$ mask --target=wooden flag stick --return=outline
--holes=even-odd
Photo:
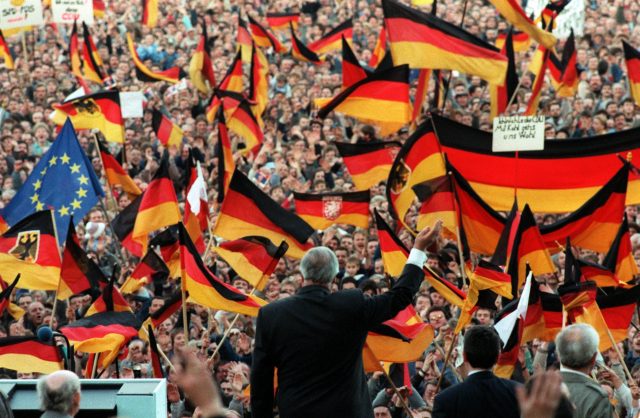
[[[442,384],[445,372],[452,353],[453,349],[456,344],[458,336],[458,334],[455,334],[451,342],[451,344],[447,352],[444,362],[442,370],[440,374],[436,388],[436,393],[438,392]]]
[[[387,372],[384,368],[385,367],[381,367],[383,373],[385,377],[401,403],[403,408],[407,414],[407,416],[413,416],[408,405],[406,400],[402,395],[399,390],[396,386]]]

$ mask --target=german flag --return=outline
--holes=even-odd
[[[241,55],[241,51],[238,51],[232,63],[224,77],[218,86],[214,91],[207,109],[206,114],[208,122],[213,122],[214,119],[225,95],[229,92],[239,93],[238,101],[242,95],[240,94],[243,90],[243,72]]]
[[[208,202],[206,190],[206,182],[201,172],[200,162],[196,162],[190,148],[185,171],[187,173],[186,196],[184,209],[183,222],[192,240],[196,246],[197,250],[202,254],[205,250],[204,237],[203,232],[208,230],[209,224],[208,217],[209,213]]]
[[[598,252],[605,253],[609,250],[616,236],[620,222],[620,216],[624,212],[629,172],[628,166],[624,165],[596,194],[577,210],[553,224],[540,226],[540,230],[546,246],[551,251],[558,248],[557,242],[564,242],[569,236],[574,245]]]
[[[289,244],[289,251],[288,255],[294,258],[301,258],[307,250],[313,246],[309,241],[310,236],[314,233],[314,229],[299,217],[283,208],[263,192],[244,175],[240,171],[236,170],[233,175],[218,217],[214,231],[215,235],[228,240],[238,239],[250,235],[260,235],[276,242],[284,240]]]
[[[409,251],[399,239],[380,215],[374,210],[378,232],[379,244],[386,273],[395,277],[399,277],[409,256]],[[431,269],[424,267],[425,279],[432,287],[450,303],[460,308],[463,306],[466,294],[451,283],[435,274]]]
[[[96,19],[100,19],[104,17],[105,16],[106,6],[104,2],[104,0],[94,0],[92,1],[93,5],[93,10],[94,18]]]
[[[537,42],[547,48],[552,48],[556,45],[557,40],[551,33],[540,28],[527,16],[517,0],[489,0],[503,17],[515,27],[528,35]]]
[[[509,30],[508,34],[501,51],[508,59],[508,66],[506,78],[504,84],[500,85],[491,84],[489,87],[490,89],[491,107],[491,115],[492,119],[501,114],[507,111],[507,107],[511,98],[512,98],[516,91],[519,84],[516,66],[515,57],[514,38],[513,31]]]
[[[124,136],[123,121],[118,90],[109,90],[105,91],[101,91],[53,105],[55,111],[52,115],[52,119],[58,126],[62,126],[66,122],[66,118],[70,118],[73,125],[76,130],[87,129],[99,129],[102,133],[107,141],[120,143],[124,143]]]
[[[251,108],[251,106],[247,100],[243,98],[239,103],[231,115],[232,116],[227,116],[227,128],[244,139],[247,152],[256,153],[258,152],[264,139],[264,135],[259,123]],[[223,108],[227,107],[223,100],[223,102]]]
[[[8,283],[8,279],[21,275],[20,288],[36,290],[57,290],[61,268],[61,262],[53,218],[53,213],[49,210],[34,213],[24,218],[9,229],[0,238],[0,269],[4,281]]]
[[[605,321],[617,343],[626,339],[628,330],[635,312],[637,302],[640,298],[640,285],[636,285],[630,288],[612,288],[600,289],[596,296],[596,302]]]
[[[330,112],[335,111],[355,118],[362,122],[374,124],[380,128],[383,136],[392,133],[411,121],[412,111],[409,90],[409,66],[404,65],[386,70],[374,73],[345,89],[323,106],[318,112],[318,117],[322,119],[327,117]]]
[[[238,15],[238,29],[236,43],[237,41],[237,46],[241,52],[242,61],[245,63],[250,63],[251,59],[252,37],[248,29],[247,24],[242,18],[240,12]]]
[[[548,67],[549,71],[550,77],[551,82],[554,88],[557,91],[561,85],[562,81],[562,73],[563,71],[561,59],[557,57],[557,55],[552,51],[549,55]]]
[[[152,127],[156,136],[164,146],[180,146],[183,138],[183,131],[179,126],[175,124],[165,115],[160,111],[156,109],[152,109]]]
[[[227,241],[212,249],[225,260],[234,271],[242,278],[246,280],[254,287],[259,290],[263,289],[274,270],[280,258],[284,256],[288,248],[288,244],[283,240],[278,247],[268,239],[260,236],[249,236],[231,241]]]
[[[370,192],[368,190],[354,192],[311,194],[294,192],[295,212],[304,220],[315,229],[319,230],[323,230],[335,224],[346,224],[366,229],[369,225],[369,212]]]
[[[560,97],[573,97],[577,91],[579,80],[579,76],[577,64],[577,51],[575,45],[575,39],[573,31],[571,29],[571,34],[564,44],[561,64],[562,68],[562,73],[561,82],[557,90],[557,95]]]
[[[182,224],[178,226],[179,233],[182,276],[182,282],[189,294],[189,299],[203,306],[251,316],[256,316],[260,307],[264,305],[264,301],[252,295],[246,295],[234,287],[223,282],[212,274],[201,259]]]
[[[419,315],[415,311],[414,306],[410,305],[401,311],[393,318],[374,327],[367,335],[365,346],[372,352],[376,359],[378,370],[380,361],[405,363],[414,361],[420,358],[424,352],[432,342],[434,337],[434,331],[431,326],[423,322]],[[374,365],[369,365],[365,364],[365,370],[371,370]]]
[[[341,48],[341,39],[344,38],[348,43],[352,43],[353,33],[353,24],[352,19],[348,19],[330,30],[318,40],[308,44],[308,48],[319,56],[324,56]]]
[[[222,109],[220,109],[218,113],[218,141],[216,145],[216,155],[218,159],[218,176],[217,180],[218,186],[218,192],[217,199],[218,203],[222,203],[235,169],[235,163],[231,143],[226,125],[226,121]]]
[[[498,49],[502,50],[505,44],[505,42],[510,33],[512,33],[512,37],[513,49],[516,52],[524,52],[528,51],[531,45],[531,39],[528,34],[520,31],[514,30],[511,28],[505,31],[501,31],[495,41],[495,45]]]
[[[374,215],[376,223],[381,254],[384,266],[385,272],[393,277],[399,277],[401,274],[409,254],[408,250],[378,212],[377,210],[374,210]]]
[[[127,32],[127,40],[130,53],[134,62],[137,77],[140,81],[147,82],[152,82],[165,81],[174,84],[180,82],[178,81],[186,75],[180,67],[173,67],[163,71],[154,71],[145,65],[138,55],[131,35]],[[154,2],[158,0],[147,0]]]
[[[82,50],[82,54],[84,63],[83,69],[85,78],[100,84],[104,84],[105,80],[107,79],[107,75],[104,69],[103,63],[95,44],[89,31],[89,29],[85,22],[83,22],[83,31],[84,45]]]
[[[98,140],[100,156],[105,173],[105,176],[110,187],[115,187],[116,185],[120,185],[123,191],[127,193],[132,199],[142,194],[142,192],[133,180],[102,142],[103,141]]]
[[[474,312],[477,311],[480,292],[485,291],[489,291],[508,299],[512,299],[511,276],[503,272],[500,267],[480,259],[473,273],[469,278],[470,282],[469,289],[467,293],[455,331],[457,335],[469,322]]]
[[[466,180],[450,163],[447,168],[452,177],[455,191],[455,195],[459,214],[459,223],[465,232],[470,250],[482,254],[488,255],[493,253],[497,246],[507,219],[494,210],[477,194]]]
[[[2,280],[0,280],[0,317],[3,313],[6,310],[14,319],[18,320],[24,315],[25,311],[17,305],[11,302],[12,294],[21,276],[18,274],[12,283],[8,285]]]
[[[394,0],[384,0],[382,4],[384,15],[384,24],[387,31],[394,65],[407,64],[412,68],[447,69],[478,76],[492,83],[500,85],[504,82],[508,62],[498,49],[457,26],[433,16],[408,7]]]
[[[635,48],[625,41],[622,41],[624,51],[624,55],[627,69],[627,74],[629,82],[629,87],[630,93],[634,100],[637,106],[640,106],[640,52]]]
[[[268,78],[269,64],[262,51],[253,44],[252,43],[251,56],[250,82],[248,98],[255,117],[257,118],[260,125],[262,125],[261,120],[261,116],[266,108],[269,101],[268,93],[269,85]]]
[[[180,213],[173,183],[169,176],[169,166],[168,155],[165,154],[154,177],[141,197],[134,226],[131,233],[133,240],[146,247],[147,237],[150,233],[161,228],[178,223],[180,220]]]
[[[158,4],[159,0],[142,0],[142,25],[151,28],[157,26],[159,13],[158,8]]]
[[[342,88],[344,89],[368,77],[369,73],[362,67],[346,39],[342,38]]]
[[[575,277],[568,271],[572,269],[565,269],[565,283],[557,289],[568,318],[568,323],[585,323],[593,326],[598,333],[600,337],[599,351],[605,351],[610,348],[612,344],[607,332],[608,327],[596,302],[597,287],[595,283],[590,281],[583,282],[579,282],[579,277]],[[566,275],[572,275],[567,279]]]
[[[525,205],[520,217],[520,221],[514,236],[513,242],[507,263],[507,271],[512,277],[512,289],[515,295],[518,289],[523,285],[525,277],[525,272],[528,264],[536,276],[549,273],[554,273],[555,269],[541,235],[532,212],[528,205]]]
[[[432,119],[443,152],[451,162],[469,182],[473,188],[493,209],[506,212],[511,208],[515,194],[520,204],[529,203],[538,213],[565,213],[574,211],[580,207],[611,179],[620,168],[620,156],[631,155],[633,161],[640,160],[640,149],[637,142],[640,132],[638,128],[607,135],[565,141],[545,140],[545,150],[520,152],[516,163],[515,153],[492,153],[492,133],[479,130],[433,114]],[[626,205],[640,204],[640,177],[635,173],[630,173]]]
[[[40,342],[36,336],[12,336],[0,339],[0,367],[11,370],[24,373],[36,373],[49,374],[63,369],[63,362],[58,347],[52,342]]]
[[[384,26],[382,26],[378,37],[370,58],[368,65],[371,68],[376,68],[382,61],[386,53],[386,49],[387,37],[386,30]]]
[[[425,181],[442,176],[446,174],[444,161],[440,152],[440,147],[430,120],[425,120],[413,133],[404,144],[395,159],[388,178],[386,191],[389,202],[389,209],[394,217],[404,223],[404,218],[409,208],[413,204],[415,197],[412,187]]]
[[[496,321],[494,328],[498,333],[503,344],[497,363],[494,369],[494,374],[499,377],[509,379],[513,373],[518,356],[521,343],[523,339],[526,318],[529,316],[528,309],[531,303],[531,291],[533,279],[532,273],[528,271],[526,282],[520,298],[516,301],[509,304],[496,316]]]
[[[603,263],[605,267],[613,273],[617,279],[625,283],[629,282],[639,275],[638,267],[634,258],[629,232],[629,228],[626,216],[623,216],[623,220],[619,227],[612,244],[605,257]]]
[[[121,243],[123,247],[127,249],[130,253],[141,258],[144,250],[142,244],[133,239],[132,234],[142,199],[142,195],[137,197],[112,220],[112,227],[116,236]]]
[[[274,52],[278,53],[282,53],[286,50],[280,41],[257,21],[250,16],[246,16],[248,17],[248,25],[251,33],[252,38],[256,45],[265,48],[273,48]]]
[[[132,312],[131,308],[120,291],[115,285],[115,278],[111,278],[107,284],[102,290],[102,294],[90,305],[85,314],[87,317],[99,312]]]
[[[630,287],[619,280],[615,275],[613,271],[602,265],[597,264],[581,259],[577,259],[582,273],[582,277],[587,281],[594,281],[598,287],[617,287],[621,286],[626,287]]]
[[[75,229],[72,222],[70,222],[64,252],[62,257],[61,278],[59,287],[57,293],[57,299],[61,300],[65,300],[73,295],[82,293],[93,290],[98,291],[107,284],[108,280],[102,271],[94,261],[87,256],[87,254],[80,245]]]
[[[201,37],[197,47],[190,61],[189,68],[189,76],[192,83],[197,90],[208,95],[216,85],[215,76],[208,46],[208,40],[206,30],[206,24],[202,27],[204,31]]]
[[[394,141],[384,142],[360,144],[355,144],[344,142],[336,142],[335,144],[339,152],[357,190],[367,190],[388,178],[394,160],[402,145],[398,142]]]
[[[169,269],[161,258],[152,250],[148,250],[148,251],[120,288],[120,292],[124,294],[130,294],[135,292],[144,285],[152,283],[154,276],[162,275],[165,278],[169,276]]]
[[[322,63],[321,58],[314,52],[307,47],[302,41],[297,38],[293,25],[291,23],[290,27],[291,35],[291,53],[294,58],[298,60],[303,62],[307,62],[318,65]]]
[[[547,49],[543,51],[542,63],[539,72],[535,74],[535,79],[532,88],[531,96],[528,103],[523,116],[533,116],[537,114],[538,110],[538,106],[541,94],[542,88],[544,84],[545,75],[548,65],[551,50]]]
[[[76,77],[77,79],[81,79],[85,76],[82,71],[82,62],[79,47],[79,42],[77,30],[77,25],[75,21],[74,22],[69,40],[69,57],[71,65],[72,72]],[[4,38],[2,38],[3,43],[6,47],[6,43],[4,42]]]
[[[153,373],[153,377],[157,379],[162,379],[166,377],[162,367],[162,363],[160,358],[160,354],[152,327],[150,325],[147,327],[149,338],[149,352]]]
[[[414,124],[418,117],[422,114],[423,106],[426,101],[428,94],[429,81],[431,77],[432,71],[429,69],[420,69],[418,76],[418,81],[415,94],[413,106],[413,110],[411,119]]]
[[[110,311],[97,313],[72,322],[65,326],[60,328],[60,332],[66,336],[69,340],[70,344],[74,346],[75,350],[87,353],[96,353],[109,352],[104,361],[105,364],[110,364],[117,355],[121,347],[130,340],[138,335],[138,331],[141,325],[139,320],[130,312],[114,312]]]
[[[300,14],[298,13],[273,13],[267,13],[266,18],[267,23],[272,30],[277,31],[283,31],[291,26],[296,30],[298,25]]]
[[[178,229],[177,224],[169,227],[154,236],[149,243],[149,246],[158,249],[163,260],[168,267],[170,274],[170,278],[176,278],[180,276],[180,259],[179,250]]]
[[[14,69],[14,61],[7,43],[1,30],[0,32],[0,56],[2,56],[5,62],[5,68],[10,69]]]
[[[555,28],[556,24],[555,20],[568,4],[572,0],[557,0],[559,1],[548,2],[542,11],[539,17],[535,19],[535,24],[541,23],[542,28],[544,28],[549,31],[549,32]]]
[[[149,316],[150,321],[148,322],[155,328],[162,323],[171,317],[172,315],[180,310],[182,306],[182,293],[180,289],[178,289],[167,299],[162,307]]]
[[[421,203],[417,223],[417,229],[421,230],[428,226],[434,225],[437,220],[442,220],[443,224],[443,232],[454,240],[457,235],[458,224],[457,221],[457,213],[452,183],[449,176],[443,176],[413,186],[413,190]]]

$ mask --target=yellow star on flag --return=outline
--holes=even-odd
[[[57,157],[55,156],[54,156],[50,158],[49,163],[50,166],[56,165],[57,161]]]
[[[81,175],[79,178],[80,184],[86,185],[87,183],[88,185],[88,177],[84,176],[86,175]]]
[[[39,211],[44,210],[44,204],[42,202],[38,202],[36,205],[36,210]]]
[[[60,158],[62,164],[68,164],[70,160],[70,157],[66,154],[68,153],[64,153]]]
[[[69,214],[69,208],[65,206],[62,206],[58,211],[61,217],[62,216],[68,216]]]
[[[40,194],[36,193],[35,194],[31,196],[31,202],[33,203],[37,203],[39,199],[39,195]]]
[[[39,190],[42,184],[42,183],[40,179],[38,180],[34,183],[33,182],[34,190]]]
[[[74,208],[72,209],[79,209],[81,206],[81,202],[76,199],[75,199],[71,202],[71,206]]]
[[[79,171],[81,167],[79,164],[76,163],[71,166],[71,173],[79,173]]]
[[[80,198],[86,197],[87,195],[87,190],[80,188],[80,189],[76,191],[76,192]]]

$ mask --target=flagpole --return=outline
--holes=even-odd
[[[459,334],[455,334],[452,340],[449,348],[447,351],[446,358],[445,356],[443,367],[439,377],[435,392],[438,393],[439,390],[442,384],[445,372],[452,354],[453,349],[456,344],[457,340]]]
[[[609,327],[605,324],[607,331],[608,336],[612,344],[612,345],[618,356],[618,358],[627,376],[627,378],[629,382],[633,382],[634,380],[626,364],[624,359],[612,334]]]
[[[176,370],[174,366],[159,345],[156,344],[156,347],[159,353],[168,364],[171,368],[171,369],[175,371]],[[143,326],[143,331],[144,329],[145,333],[149,338],[149,332],[146,327],[145,329]]]
[[[209,360],[212,360],[219,351],[230,333],[231,330],[239,318],[240,314],[236,312],[236,314],[230,323],[228,329],[226,329],[221,339],[218,343],[216,348],[212,355],[209,358]],[[256,287],[254,287],[249,294],[249,297],[253,296],[256,290]],[[260,282],[264,276],[264,273],[261,277]]]
[[[408,416],[412,416],[412,414],[406,400],[402,395],[399,390],[394,383],[390,376],[384,368],[385,367],[381,367],[383,374],[385,377],[401,403],[403,408],[408,415]]]
[[[182,269],[181,286],[182,304],[182,308],[183,330],[184,334],[186,343],[190,342],[189,341],[189,332],[187,318],[187,306],[186,295],[185,284],[186,286],[185,280],[184,269]]]
[[[94,353],[94,357],[93,361],[92,372],[90,378],[93,379],[94,379],[96,374],[98,361],[100,356],[100,353]],[[105,368],[106,370],[106,367]]]

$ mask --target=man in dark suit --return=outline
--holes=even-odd
[[[500,351],[500,339],[496,331],[488,326],[474,326],[467,330],[464,337],[463,358],[472,367],[467,377],[463,382],[446,389],[435,397],[432,418],[492,418],[496,417],[507,418],[520,418],[520,413],[516,396],[516,382],[499,378],[493,374],[492,369],[497,362]]]
[[[426,228],[418,234],[401,277],[392,289],[382,295],[368,297],[358,290],[348,290],[330,294],[330,284],[338,272],[338,262],[334,253],[326,247],[317,247],[308,251],[301,261],[300,269],[304,278],[304,285],[295,296],[269,304],[261,309],[258,313],[251,379],[251,407],[254,418],[271,418],[276,404],[281,418],[347,418],[374,417],[363,368],[362,351],[368,330],[373,326],[392,318],[400,311],[410,304],[424,276],[422,267],[426,259],[425,249],[436,239],[441,227],[439,222],[432,228]],[[274,400],[274,371],[277,367],[278,390]]]

